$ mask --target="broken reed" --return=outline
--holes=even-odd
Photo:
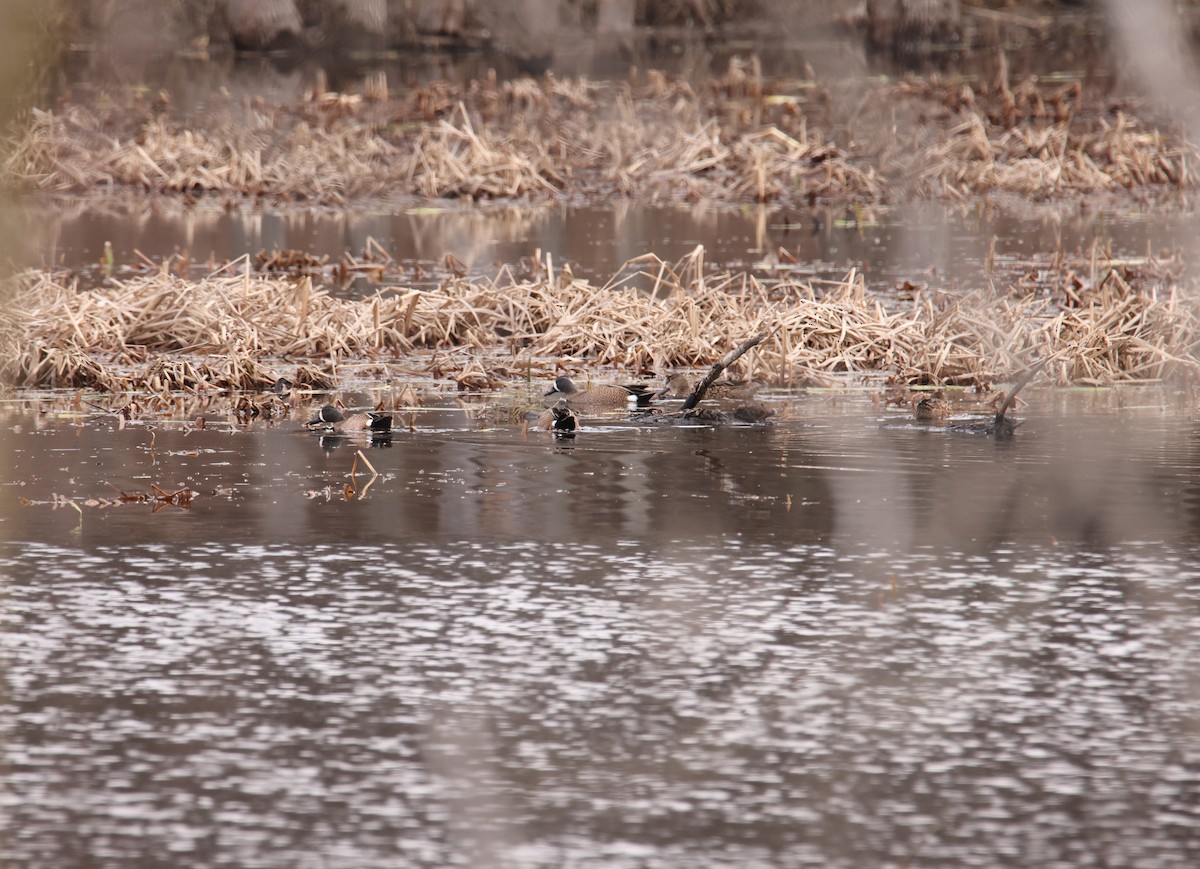
[[[1091,383],[1159,379],[1198,368],[1194,350],[1200,337],[1195,306],[1114,267],[1101,269],[1098,286],[1076,294],[1068,307],[1039,294],[956,297],[923,290],[897,309],[868,294],[860,274],[830,285],[786,280],[767,284],[748,274],[705,275],[700,249],[675,265],[649,255],[630,262],[604,287],[547,270],[536,279],[517,279],[506,269],[494,280],[449,279],[433,290],[389,287],[365,299],[338,299],[305,277],[217,274],[195,282],[162,272],[83,292],[44,273],[28,273],[11,282],[11,300],[0,320],[0,377],[17,386],[84,386],[105,390],[266,389],[297,360],[328,362],[419,360],[423,350],[455,350],[645,371],[710,365],[748,335],[766,332],[770,337],[742,361],[751,377],[784,385],[810,381],[814,374],[845,372],[893,374],[908,382],[971,383],[1003,378],[1035,359],[1056,354],[1050,373],[1059,381]],[[428,371],[444,364],[429,357]]]
[[[1130,114],[1084,113],[1076,87],[1042,95],[1035,84],[991,90],[918,81],[820,86],[813,82],[765,81],[756,64],[733,60],[727,74],[696,87],[657,71],[613,83],[551,78],[425,84],[389,101],[317,92],[290,106],[230,105],[203,123],[152,113],[144,104],[97,114],[79,106],[34,112],[9,143],[0,174],[24,186],[51,191],[78,191],[117,186],[153,191],[303,199],[336,204],[361,196],[404,195],[423,198],[512,199],[558,194],[729,201],[778,201],[794,205],[822,201],[879,202],[897,198],[897,190],[911,188],[920,195],[953,198],[1000,189],[1035,197],[1151,186],[1174,190],[1197,181],[1195,151],[1175,138],[1141,126]],[[921,119],[906,123],[896,107],[907,107]]]

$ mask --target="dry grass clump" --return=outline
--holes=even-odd
[[[312,278],[218,274],[193,282],[163,272],[84,292],[39,272],[16,280],[12,300],[0,321],[0,376],[13,385],[140,389],[154,392],[269,388],[278,376],[270,364],[298,358],[315,360],[296,369],[296,384],[332,387],[339,361],[397,359],[432,350],[483,356],[489,354],[643,371],[709,365],[749,335],[770,335],[744,359],[748,375],[788,385],[819,371],[890,375],[915,383],[975,383],[1003,378],[1037,358],[1055,357],[1054,375],[1066,382],[1116,382],[1196,373],[1200,327],[1195,306],[1183,303],[1172,290],[1106,265],[1096,287],[1061,304],[1033,293],[957,296],[921,290],[904,309],[888,308],[853,271],[842,283],[816,286],[797,281],[766,284],[747,274],[706,275],[700,249],[674,265],[649,255],[631,263],[603,288],[547,269],[533,279],[518,279],[506,270],[493,280],[450,279],[430,291],[391,286],[364,299],[339,299],[312,285]],[[466,372],[457,380],[494,386],[495,377],[469,379]],[[431,372],[445,362],[427,358]]]
[[[76,345],[52,346],[37,342],[23,343],[18,341],[18,336],[14,335],[3,343],[6,356],[11,353],[20,355],[10,357],[10,363],[3,371],[5,381],[22,386],[36,386],[85,388],[100,391],[120,391],[124,385],[118,372],[104,364]]]
[[[1176,374],[1196,374],[1198,363],[1194,352],[1200,341],[1200,325],[1195,304],[1179,299],[1173,289],[1167,290],[1165,299],[1160,298],[1156,288],[1134,289],[1117,268],[1110,268],[1095,291],[1086,295],[1079,305],[1065,308],[1043,329],[1047,350],[1063,353],[1059,376],[1066,382],[1089,384],[1170,378]]]
[[[530,193],[554,193],[563,185],[563,178],[543,143],[531,137],[499,139],[490,134],[478,135],[464,109],[460,106],[460,121],[457,125],[444,120],[431,127],[423,127],[417,142],[405,160],[403,176],[413,187],[413,192],[426,198],[514,198]]]
[[[921,173],[921,181],[936,195],[958,198],[999,189],[1031,197],[1048,197],[1070,192],[1092,192],[1160,185],[1175,187],[1193,186],[1199,179],[1193,150],[1181,144],[1170,145],[1161,132],[1146,130],[1121,113],[1112,124],[1103,117],[1084,127],[1064,123],[1038,128],[1031,127],[988,131],[982,118],[974,114],[953,130],[945,143],[930,149],[926,157],[928,168]]]
[[[118,362],[71,344],[62,347],[50,346],[40,340],[21,345],[20,355],[13,358],[0,371],[6,379],[19,385],[58,388],[82,388],[105,392],[139,391],[162,394],[173,392],[194,392],[211,389],[254,390],[270,385],[274,380],[252,356],[236,351],[201,358],[155,355],[143,361],[127,356]],[[6,347],[16,347],[10,340],[5,340]]]
[[[959,199],[996,190],[1038,198],[1139,188],[1172,190],[1194,185],[1200,177],[1194,168],[1198,152],[1181,137],[1150,128],[1136,118],[1134,106],[1113,107],[1110,94],[1092,92],[1086,81],[1044,82],[1032,76],[1010,87],[1007,59],[1000,52],[994,79],[966,81],[956,78],[911,79],[870,96],[862,114],[897,127],[902,146],[879,158],[894,174],[913,178],[917,194]],[[897,112],[916,115],[906,123],[897,124]]]
[[[48,274],[29,274],[19,278],[0,324],[0,346],[5,354],[0,373],[7,382],[31,386],[85,386],[98,389],[137,388],[156,392],[204,388],[253,389],[271,386],[276,377],[258,361],[279,345],[279,323],[272,322],[271,308],[296,295],[279,281],[251,281],[231,278],[195,283],[163,272],[115,284],[103,290],[83,291],[57,282]]]
[[[794,201],[854,198],[875,201],[881,198],[885,184],[872,168],[858,166],[836,146],[823,140],[819,133],[810,136],[805,129],[798,139],[774,126],[732,136],[722,136],[715,120],[694,127],[678,126],[664,127],[648,136],[643,129],[628,160],[615,160],[609,174],[621,193],[632,196],[648,192],[660,198],[672,196],[691,200],[708,199],[718,201]]]
[[[163,118],[152,118],[128,136],[106,134],[100,118],[75,105],[60,114],[38,111],[2,168],[13,178],[22,178],[40,190],[75,191],[114,186],[130,186],[161,192],[207,192],[247,196],[262,195],[340,203],[349,197],[402,193],[430,197],[514,197],[555,190],[556,177],[543,148],[534,142],[502,139],[443,121],[423,131],[414,141],[394,141],[371,124],[351,117],[324,127],[292,119],[290,128],[282,125],[277,114],[251,113],[248,117],[228,118],[204,131]]]
[[[645,83],[541,80],[483,81],[460,87],[441,82],[414,89],[394,101],[332,100],[323,93],[291,106],[230,108],[203,123],[147,113],[144,107],[101,116],[76,105],[59,111],[36,111],[11,142],[4,175],[41,190],[77,191],[117,185],[156,191],[301,198],[337,204],[355,196],[406,195],[417,197],[506,198],[567,194],[672,196],[681,194],[727,201],[834,198],[876,199],[882,195],[882,180],[807,118],[767,108],[760,75],[755,88],[714,86],[697,92],[660,74],[647,76]]]
[[[915,297],[909,318],[922,325],[920,339],[898,371],[902,380],[911,383],[942,384],[975,384],[991,380],[1003,373],[1019,370],[1041,344],[1037,336],[1039,324],[1046,318],[1047,301],[1015,300],[1006,297],[992,298],[977,293],[964,297],[945,295],[928,295]]]

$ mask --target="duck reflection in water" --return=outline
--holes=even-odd
[[[323,434],[318,439],[318,443],[322,450],[329,453],[347,444],[348,439],[345,435]],[[373,433],[367,442],[367,446],[371,448],[390,448],[394,443],[390,432]],[[352,444],[356,448],[360,448],[362,444],[361,440],[356,446]]]

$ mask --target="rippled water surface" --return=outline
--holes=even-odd
[[[7,483],[0,492],[4,702],[3,848],[6,866],[1071,866],[1176,867],[1200,862],[1200,587],[1198,429],[1189,395],[1151,391],[1032,393],[1018,436],[1008,443],[920,427],[855,391],[772,396],[780,417],[771,429],[683,430],[610,422],[588,426],[572,443],[474,420],[451,404],[421,413],[385,447],[323,443],[292,421],[236,427],[213,415],[204,431],[163,422],[155,429],[14,406],[0,414]],[[151,487],[197,491],[190,509],[100,500]],[[369,488],[344,492],[358,447],[379,472]]]

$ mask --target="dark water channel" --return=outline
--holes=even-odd
[[[383,447],[323,443],[293,420],[238,426],[212,412],[204,431],[165,421],[155,429],[11,404],[0,412],[5,481],[0,498],[4,696],[3,850],[5,866],[1042,866],[1184,867],[1200,859],[1200,426],[1191,394],[1148,390],[1031,392],[1017,437],[1008,443],[921,427],[854,390],[770,396],[780,413],[774,427],[682,430],[603,421],[568,442],[481,420],[448,398],[419,413]],[[149,488],[196,490],[191,509],[140,503],[53,508],[52,494],[86,501]],[[360,498],[342,495],[358,447],[380,473]]]

